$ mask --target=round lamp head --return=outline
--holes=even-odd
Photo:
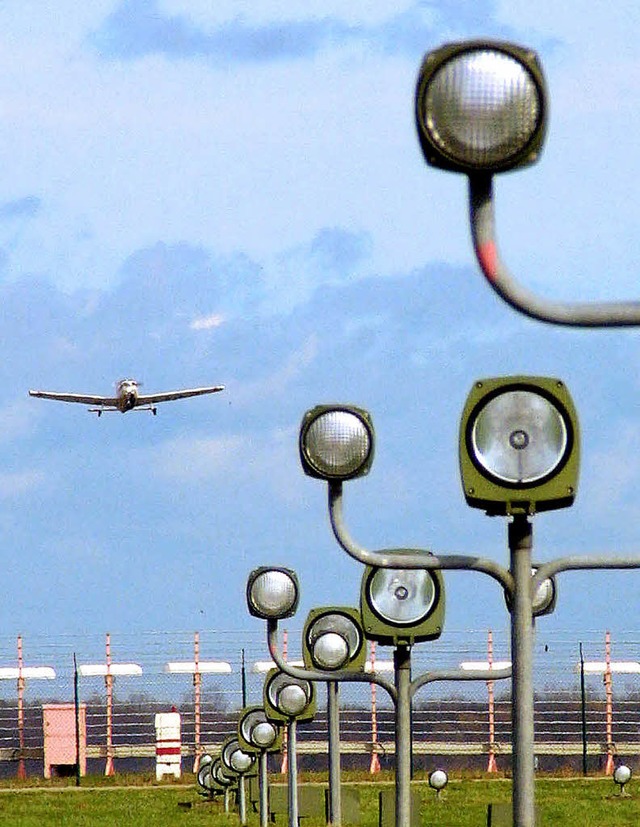
[[[630,768],[625,765],[618,765],[614,771],[614,781],[619,784],[626,784],[631,778],[632,773]]]
[[[437,167],[469,174],[501,172],[534,162],[538,157],[544,137],[547,109],[545,82],[540,64],[534,52],[509,43],[487,40],[474,40],[446,45],[426,55],[420,70],[416,94],[416,122],[422,150],[428,163]]]
[[[370,416],[367,412],[357,407],[336,405],[332,406],[323,405],[313,408],[304,415],[300,430],[299,447],[302,466],[307,475],[329,481],[343,481],[367,474],[373,460],[374,440],[373,428]]]
[[[538,587],[533,597],[533,616],[537,617],[550,614],[554,611],[557,599],[557,587],[555,577],[551,577],[544,580]],[[535,567],[531,573],[535,573]]]
[[[221,759],[217,758],[210,766],[210,772],[214,783],[221,787],[228,787],[234,785],[234,778],[230,774],[223,764]]]
[[[534,618],[553,613],[557,600],[557,585],[555,576],[545,579],[537,588],[532,601],[532,613]],[[511,596],[505,591],[505,601],[508,609],[511,613],[513,602]],[[538,566],[533,564],[531,572],[533,577],[537,571]]]
[[[279,734],[277,729],[273,723],[266,720],[255,725],[251,732],[251,741],[255,746],[261,750],[268,750],[275,747]]]
[[[411,644],[421,641],[435,639],[441,635],[444,619],[444,584],[441,572],[434,570],[366,567],[361,584],[361,615],[366,638],[388,645]]]
[[[311,720],[315,714],[315,691],[312,683],[288,675],[277,669],[272,669],[266,676],[263,693],[263,704],[265,713],[268,719],[272,721],[282,722]]]
[[[428,781],[429,785],[435,790],[440,791],[447,785],[448,781],[448,776],[446,772],[441,769],[437,769],[430,774]]]
[[[632,775],[632,771],[627,765],[621,764],[616,767],[614,771],[613,778],[614,782],[619,786],[620,794],[625,796],[629,794],[625,790],[625,786],[631,779]]]
[[[238,739],[240,746],[245,752],[258,751],[275,751],[279,749],[282,741],[279,730],[267,717],[264,708],[260,706],[252,706],[244,709],[241,714],[238,725]]]
[[[531,514],[540,511],[567,507],[573,503],[576,493],[579,462],[579,432],[577,415],[568,391],[560,380],[540,377],[507,377],[476,382],[466,402],[461,421],[460,440],[460,465],[463,488],[467,502],[471,506],[485,509],[489,514],[509,515],[518,513]]]
[[[242,776],[250,770],[254,762],[254,758],[248,753],[239,748],[230,753],[229,760],[232,770]]]
[[[293,570],[280,567],[261,567],[251,572],[247,584],[246,596],[249,613],[254,616],[264,619],[278,620],[293,616],[297,609],[300,591],[297,576]]]
[[[199,767],[196,777],[197,784],[201,791],[205,793],[210,793],[215,788],[216,783],[211,771],[211,764],[206,764]]]
[[[230,759],[233,752],[239,748],[239,742],[237,738],[232,736],[226,739],[223,743],[220,754],[222,765],[226,771],[233,772]]]
[[[363,670],[366,656],[360,611],[350,607],[324,607],[311,610],[307,618],[303,632],[303,658],[307,668],[329,671],[343,669],[355,670],[359,671]]]

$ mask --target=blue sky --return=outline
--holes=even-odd
[[[319,402],[354,402],[372,411],[378,440],[372,473],[346,488],[346,513],[354,535],[370,547],[418,545],[440,552],[484,553],[506,561],[506,524],[464,506],[457,471],[457,419],[475,378],[518,372],[565,378],[581,415],[584,452],[579,496],[574,508],[535,519],[536,556],[541,560],[572,552],[638,552],[638,333],[554,329],[517,316],[489,292],[476,271],[467,231],[466,180],[424,167],[411,114],[416,73],[424,52],[447,40],[485,35],[513,40],[539,50],[550,86],[551,119],[547,145],[538,166],[497,180],[498,230],[505,258],[524,283],[547,296],[565,299],[638,298],[636,204],[640,9],[633,4],[507,0],[337,2],[310,0],[303,3],[185,0],[62,0],[54,5],[22,0],[0,6],[0,344],[0,518],[4,588],[0,619],[7,634],[149,629],[256,628],[244,605],[247,572],[260,564],[286,564],[298,570],[303,588],[301,616],[315,604],[357,602],[360,571],[330,537],[323,484],[304,477],[297,461],[297,430],[303,411]],[[639,573],[562,575],[557,613],[538,624],[543,629],[633,629]],[[135,376],[150,391],[224,382],[225,394],[162,406],[157,415],[91,416],[81,408],[29,399],[29,387],[101,393],[123,376]],[[504,604],[497,586],[478,575],[447,575],[449,628],[506,628]]]

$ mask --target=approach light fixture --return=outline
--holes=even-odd
[[[238,740],[241,748],[246,751],[270,752],[280,750],[282,743],[281,729],[272,721],[268,720],[264,708],[260,706],[245,707],[241,714],[238,725]]]
[[[625,790],[625,785],[631,780],[632,772],[630,768],[627,765],[621,764],[615,768],[613,775],[613,780],[619,788],[619,794],[624,796],[629,795]]]
[[[484,509],[490,515],[530,514],[571,506],[575,498],[579,466],[579,429],[577,413],[564,383],[556,378],[515,376],[480,380],[475,383],[466,401],[461,419],[459,449],[460,468],[463,490],[468,506]]]
[[[557,585],[555,576],[546,579],[538,586],[532,600],[532,613],[534,618],[550,614],[555,610],[557,599]],[[505,601],[508,609],[511,613],[513,602],[509,593],[505,591]],[[532,576],[536,574],[538,566],[534,564],[531,569]]]
[[[255,763],[255,757],[251,754],[242,750],[237,736],[232,736],[226,739],[222,746],[220,756],[223,767],[233,773],[240,775],[246,775],[251,770]]]
[[[544,137],[547,113],[547,93],[542,69],[535,52],[510,43],[488,40],[472,40],[445,45],[425,55],[419,72],[415,103],[416,124],[423,153],[427,162],[434,167],[471,174],[482,172],[500,172],[535,162],[540,152]]]
[[[292,677],[277,669],[273,669],[266,675],[263,692],[263,705],[265,713],[268,719],[276,722],[307,721],[313,718],[316,710],[315,689],[311,682]]]
[[[430,787],[438,792],[438,793],[445,788],[448,783],[448,774],[443,769],[437,769],[430,773],[428,781]]]
[[[440,636],[444,623],[445,603],[444,580],[439,570],[388,568],[366,566],[361,583],[360,608],[365,637],[385,645],[412,645],[418,642],[435,639]]]
[[[203,764],[199,768],[196,777],[196,781],[199,793],[205,795],[210,795],[217,785],[211,771],[211,762]]]
[[[372,422],[368,412],[355,406],[339,405],[319,405],[304,414],[300,429],[299,444],[300,456],[303,469],[308,476],[329,481],[342,481],[362,476],[368,473],[373,459],[374,447],[374,434]]]
[[[279,620],[293,616],[297,610],[300,594],[299,583],[295,571],[282,567],[260,567],[250,573],[247,584],[246,595],[248,610],[252,616],[268,620]]]
[[[306,668],[330,671],[344,669],[363,671],[365,666],[366,652],[361,617],[358,609],[347,607],[324,607],[312,609],[307,617],[303,631],[303,657]]]
[[[217,757],[209,766],[212,779],[218,785],[223,788],[233,786],[235,782],[235,778],[229,775],[227,770],[223,764],[221,758]]]

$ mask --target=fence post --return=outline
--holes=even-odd
[[[106,761],[104,775],[109,776],[114,775],[113,744],[113,676],[111,670],[111,646],[110,633],[106,633],[106,672],[105,676],[106,696]]]
[[[369,772],[373,774],[380,772],[380,762],[377,750],[378,744],[377,715],[377,699],[376,694],[377,686],[372,681],[371,685],[371,746],[372,748]],[[370,657],[371,671],[375,672],[375,662],[376,642],[371,640],[370,647]]]
[[[281,774],[288,774],[288,727],[285,727],[283,733],[282,761],[280,771]],[[283,641],[282,652],[285,662],[287,658],[288,642],[288,632],[285,628],[283,631]]]
[[[18,703],[18,731],[20,755],[18,764],[17,775],[19,779],[26,779],[26,768],[24,756],[25,739],[24,738],[24,694],[25,684],[23,672],[23,657],[22,636],[18,634],[17,641],[18,667],[17,689]]]
[[[614,749],[612,729],[613,717],[612,683],[611,662],[611,641],[610,632],[606,630],[605,637],[605,669],[604,680],[606,696],[606,743],[607,755],[605,773],[612,776],[614,770]]]
[[[199,633],[197,630],[194,634],[194,672],[193,676],[194,690],[194,751],[195,755],[193,769],[194,774],[198,772],[201,755],[201,679],[199,655]]]
[[[489,753],[487,769],[487,773],[494,773],[498,771],[495,753],[495,712],[494,689],[494,680],[487,681],[488,699],[489,733]],[[489,669],[491,669],[493,664],[493,643],[492,630],[488,629],[488,659]]]

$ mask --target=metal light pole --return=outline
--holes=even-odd
[[[312,682],[322,681],[375,683],[385,689],[394,704],[396,725],[396,783],[395,790],[396,812],[395,827],[407,827],[411,822],[411,716],[412,700],[418,690],[430,683],[444,681],[479,681],[496,680],[510,677],[512,669],[474,670],[454,669],[432,670],[412,679],[411,674],[410,646],[397,646],[394,651],[394,678],[393,683],[378,673],[352,670],[338,670],[331,672],[297,667],[284,659],[278,643],[278,621],[270,618],[267,622],[267,641],[270,653],[274,661],[283,672],[295,678]]]
[[[263,706],[244,707],[238,725],[238,740],[241,748],[246,751],[256,753],[258,757],[259,803],[260,823],[261,827],[267,827],[269,818],[268,783],[268,753],[281,749],[282,743],[280,728],[268,719]]]
[[[539,297],[515,280],[500,257],[496,240],[492,182],[495,174],[538,162],[544,141],[548,111],[546,81],[537,55],[530,49],[506,42],[478,39],[444,45],[426,54],[420,70],[415,99],[416,122],[419,140],[427,163],[438,168],[466,174],[469,180],[469,212],[472,238],[477,261],[491,288],[514,309],[540,321],[574,327],[640,326],[640,301],[574,303],[556,302]]]
[[[519,469],[531,444],[534,461],[539,461],[537,450],[545,434],[535,423],[543,422],[552,429],[551,451],[543,451],[542,472],[530,480],[506,482],[493,474],[486,456],[461,458],[464,492],[469,504],[491,513],[513,517],[509,529],[510,568],[484,557],[460,554],[431,554],[427,549],[391,549],[372,551],[357,543],[350,535],[343,517],[343,479],[357,477],[364,461],[366,474],[371,464],[373,451],[373,429],[370,416],[348,406],[320,406],[306,413],[300,433],[300,454],[306,473],[327,480],[329,517],[335,538],[349,555],[365,565],[386,568],[481,571],[500,583],[510,604],[513,671],[512,675],[514,750],[513,797],[514,827],[534,827],[535,800],[533,778],[533,666],[532,627],[538,593],[545,592],[545,582],[562,572],[571,570],[628,569],[640,568],[640,557],[568,555],[539,565],[532,574],[530,514],[570,505],[575,497],[578,468],[578,436],[577,417],[563,383],[556,380],[537,377],[510,377],[476,383],[464,411],[461,427],[461,453],[482,445],[481,432],[469,433],[482,413],[485,425],[499,428],[503,411],[500,404],[489,406],[489,401],[507,402],[506,408],[526,414],[520,427],[509,422],[506,437]],[[334,470],[349,460],[355,469],[344,478]],[[491,680],[499,676],[485,672],[476,679]],[[352,416],[347,420],[339,418],[347,411]],[[355,421],[360,417],[363,424],[359,430]]]

